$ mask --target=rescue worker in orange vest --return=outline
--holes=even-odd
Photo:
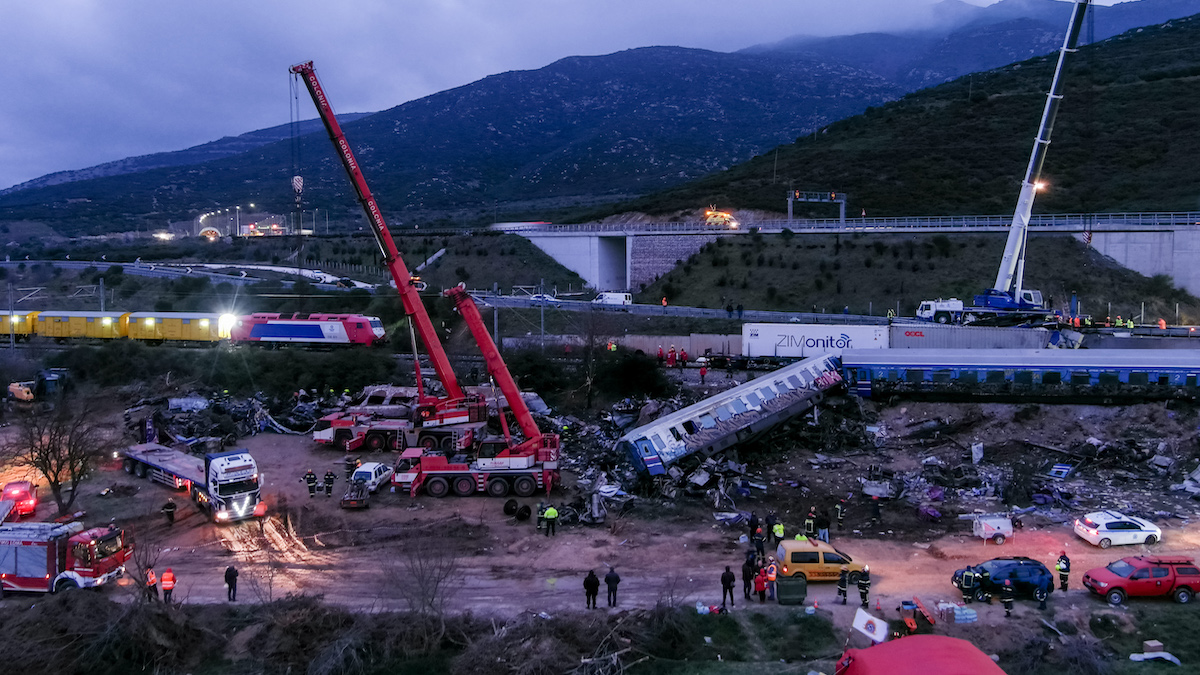
[[[1161,318],[1159,318],[1157,323],[1160,330],[1165,330],[1167,326],[1165,319]]]
[[[147,599],[157,601],[158,599],[157,577],[152,567],[147,567],[145,577]]]
[[[172,593],[176,583],[176,578],[171,568],[168,568],[164,573],[161,578],[163,593],[163,598],[166,603],[170,603],[171,601]]]
[[[766,577],[768,585],[768,600],[775,600],[777,573],[778,568],[774,556],[769,556],[766,568]]]

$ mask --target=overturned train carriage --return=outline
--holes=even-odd
[[[825,393],[842,382],[839,358],[823,354],[789,365],[631,430],[617,441],[617,450],[626,454],[638,470],[653,476],[667,474],[671,466],[679,464],[692,465],[734,446],[752,439],[780,423],[815,406]]]

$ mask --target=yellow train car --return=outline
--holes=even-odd
[[[0,339],[7,335],[12,335],[19,341],[28,341],[34,333],[34,323],[39,312],[16,313],[6,313],[0,314],[4,319],[3,332],[0,332]]]
[[[122,317],[125,333],[130,339],[156,343],[167,341],[175,342],[184,341],[215,343],[228,335],[221,335],[221,323],[219,314],[166,312],[133,312]]]
[[[127,314],[120,311],[102,312],[80,311],[39,311],[31,322],[34,334],[53,339],[88,338],[105,340],[125,337],[123,317]]]

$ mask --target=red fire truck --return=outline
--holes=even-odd
[[[122,575],[133,551],[133,546],[122,529],[103,527],[86,530],[81,522],[55,523],[28,522],[0,524],[0,591],[59,592],[70,589],[99,587]]]

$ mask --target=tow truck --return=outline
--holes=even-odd
[[[465,433],[458,433],[450,444],[466,452],[451,461],[427,447],[417,450],[418,455],[408,457],[405,476],[412,475],[405,485],[414,497],[422,487],[433,496],[447,495],[453,486],[455,494],[464,495],[484,490],[490,494],[528,488],[530,481],[549,492],[558,479],[559,436],[552,433],[541,433],[485,326],[473,299],[461,285],[445,292],[462,316],[486,362],[490,374],[501,389],[524,437],[519,439],[510,431],[503,409],[499,415],[504,435],[503,439],[483,439],[472,433],[468,444]],[[412,427],[426,430],[466,423],[486,424],[486,405],[480,396],[466,396],[459,384],[444,349],[418,293],[426,287],[409,272],[402,259],[379,208],[315,72],[312,60],[290,67],[290,72],[303,80],[362,207],[399,294],[411,326],[414,356],[418,334],[446,392],[445,398],[425,394],[418,359],[414,358],[418,387],[418,399]],[[364,442],[398,445],[408,443],[408,429],[399,424],[386,430],[377,423],[351,432],[350,442],[359,438]]]
[[[1028,225],[1036,192],[1042,188],[1041,173],[1054,121],[1062,98],[1064,65],[1069,54],[1074,53],[1090,0],[1076,0],[1059,55],[1038,131],[1011,224],[1002,259],[993,287],[974,297],[972,306],[964,307],[962,301],[955,298],[922,301],[917,312],[917,318],[936,322],[981,325],[1015,325],[1032,322],[1051,323],[1055,320],[1040,291],[1023,288]]]

